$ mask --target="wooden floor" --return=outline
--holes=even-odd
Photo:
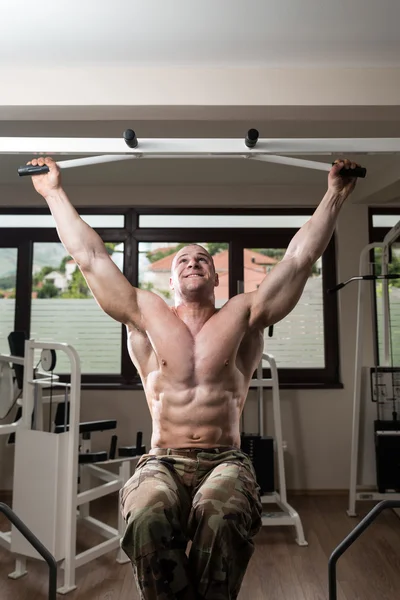
[[[292,504],[300,513],[309,547],[300,547],[294,542],[292,528],[265,527],[256,537],[256,550],[245,577],[239,600],[328,600],[327,563],[331,552],[369,510],[374,505],[365,503],[359,505],[360,514],[358,518],[349,518],[346,514],[347,498],[343,496],[327,497],[307,497],[303,496],[291,498]],[[338,600],[400,600],[400,520],[392,511],[380,515],[338,562]],[[68,600],[138,600],[130,564],[120,565],[115,562],[115,553],[110,553],[77,570],[77,590],[64,597]],[[47,566],[39,561],[28,561],[29,574],[15,582],[6,576],[13,570],[14,562],[10,554],[0,548],[0,600],[41,600],[47,598]],[[100,504],[93,503],[93,516],[102,518],[115,526],[117,504],[115,499],[102,499]],[[98,541],[93,534],[81,529],[79,533],[79,551]],[[0,523],[1,530],[9,529],[3,518]]]

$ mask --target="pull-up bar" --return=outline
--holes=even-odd
[[[0,138],[0,154],[60,155],[97,155],[56,162],[61,169],[123,160],[153,158],[243,158],[306,168],[329,171],[332,165],[327,163],[298,158],[299,155],[330,155],[343,156],[353,153],[400,153],[400,138],[325,138],[315,139],[307,138],[277,139],[259,138],[259,131],[251,128],[243,139],[228,138],[224,139],[213,138],[185,139],[138,139],[134,131],[128,128],[120,138],[40,138],[32,137],[22,138],[10,137]],[[48,166],[23,166],[18,169],[19,176],[31,175],[48,172]],[[343,169],[341,174],[356,177],[366,177],[366,169],[361,167],[354,169]]]

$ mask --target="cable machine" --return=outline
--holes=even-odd
[[[400,235],[400,220],[387,234],[382,243],[370,243],[362,249],[359,262],[359,275],[340,284],[328,292],[333,293],[354,281],[358,281],[357,321],[353,403],[349,498],[348,516],[356,516],[356,501],[379,501],[387,499],[400,500],[400,423],[398,410],[400,403],[400,367],[393,366],[393,345],[391,333],[389,290],[389,280],[400,279],[400,274],[388,273],[392,245]],[[364,358],[364,333],[366,325],[366,306],[367,294],[375,293],[373,287],[366,284],[367,281],[374,282],[382,279],[382,309],[383,351],[382,360],[379,360],[377,336],[374,336],[374,366],[369,368],[368,376],[371,390],[371,400],[376,403],[376,417],[374,421],[374,439],[377,491],[368,491],[364,490],[359,481],[360,445],[360,424],[364,398],[366,393],[363,377],[365,371]],[[376,249],[382,249],[381,274],[371,273],[370,252]],[[375,318],[371,314],[371,319],[376,328]]]

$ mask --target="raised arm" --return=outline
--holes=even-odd
[[[356,182],[356,178],[350,177],[343,177],[338,173],[343,167],[351,169],[358,165],[347,160],[337,161],[330,171],[328,177],[328,189],[311,218],[301,228],[292,239],[282,260],[263,280],[257,291],[250,293],[250,325],[263,328],[278,322],[293,310],[301,296],[314,264],[323,253],[328,245],[334,231],[338,216],[344,202],[354,189]]]
[[[110,316],[121,323],[138,325],[140,320],[139,297],[141,291],[132,286],[111,259],[101,238],[80,216],[71,203],[62,187],[59,168],[51,158],[40,158],[32,160],[27,164],[38,165],[46,164],[49,168],[49,174],[32,176],[32,180],[35,190],[44,197],[54,218],[59,237],[67,252],[74,259],[81,271],[99,306]]]

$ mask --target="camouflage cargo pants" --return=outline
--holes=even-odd
[[[261,527],[261,505],[259,488],[250,458],[237,448],[189,449],[154,449],[140,458],[134,474],[121,491],[120,496],[122,514],[127,525],[121,546],[132,562],[136,582],[142,600],[232,600],[237,598],[248,563],[254,551],[253,537]],[[186,551],[188,540],[192,541],[189,556]]]

